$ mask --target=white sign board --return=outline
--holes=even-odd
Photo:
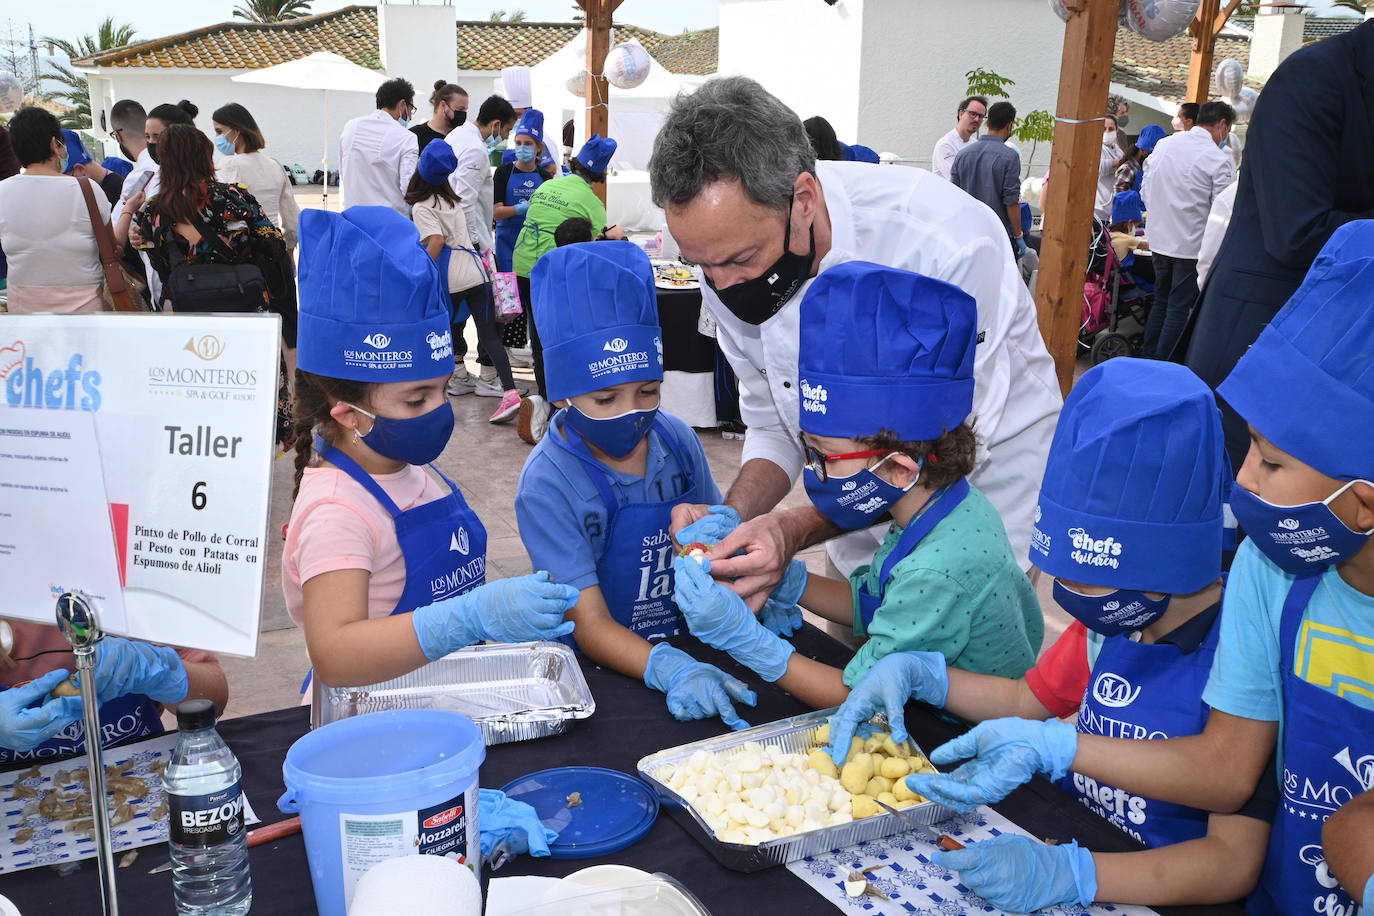
[[[124,626],[106,625],[111,632],[146,640],[241,655],[256,652],[265,562],[271,464],[274,452],[279,326],[277,316],[133,315],[103,314],[70,316],[8,315],[0,319],[0,406],[22,419],[7,425],[24,429],[24,413],[87,412],[94,418],[125,612]],[[5,582],[4,615],[52,623],[54,601],[12,603],[9,596],[46,594],[52,586],[12,555],[0,554],[0,579]],[[67,546],[59,542],[42,546],[60,556]],[[72,571],[73,584],[84,571]]]

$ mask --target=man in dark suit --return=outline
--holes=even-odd
[[[1208,279],[1187,356],[1187,364],[1214,390],[1300,284],[1322,246],[1339,226],[1354,219],[1374,218],[1374,24],[1372,20],[1346,33],[1301,48],[1278,67],[1259,96],[1249,130],[1233,215]],[[1222,404],[1227,449],[1237,470],[1249,448],[1245,422]]]

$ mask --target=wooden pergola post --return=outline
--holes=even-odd
[[[1239,4],[1241,0],[1226,0],[1224,7],[1221,0],[1202,0],[1194,20],[1189,26],[1189,32],[1194,37],[1186,95],[1187,100],[1200,104],[1207,101],[1211,83],[1217,37],[1231,15]]]
[[[604,137],[608,135],[609,95],[609,85],[603,73],[606,58],[610,49],[610,40],[614,13],[624,0],[576,0],[584,13],[584,23],[588,33],[587,46],[587,70],[584,80],[584,98],[587,104],[586,121],[586,134],[588,138],[597,133]],[[606,185],[593,185],[594,190],[604,205],[606,196]]]
[[[1042,205],[1048,224],[1042,239],[1040,274],[1037,283],[1037,302],[1040,330],[1054,362],[1062,393],[1066,394],[1073,384],[1086,269],[1088,258],[1103,129],[1120,6],[1119,0],[1078,0],[1076,9],[1071,6],[1065,32],[1050,171]]]

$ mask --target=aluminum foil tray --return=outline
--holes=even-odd
[[[335,688],[322,685],[318,677],[314,678],[312,727],[371,712],[401,708],[444,709],[466,714],[481,728],[487,746],[553,736],[567,731],[575,720],[589,717],[595,712],[595,702],[572,649],[556,641],[468,646],[399,678],[366,687]]]
[[[793,862],[839,848],[903,832],[914,825],[932,825],[953,817],[955,812],[934,802],[927,802],[901,809],[904,818],[887,812],[848,823],[778,838],[758,845],[731,844],[719,841],[697,810],[669,787],[655,779],[652,773],[664,765],[682,763],[698,750],[729,756],[748,741],[780,748],[786,752],[805,754],[819,743],[814,736],[837,710],[833,708],[813,712],[661,751],[641,759],[637,766],[640,777],[653,787],[668,814],[709,851],[720,864],[735,871],[752,872]]]

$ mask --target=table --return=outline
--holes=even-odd
[[[596,713],[558,737],[491,747],[479,774],[482,786],[499,787],[527,773],[554,765],[599,765],[635,774],[637,761],[651,752],[720,734],[720,720],[678,723],[667,714],[661,694],[608,670],[584,663],[584,672],[598,704]],[[668,816],[661,815],[650,832],[636,845],[607,858],[564,861],[520,857],[495,874],[562,876],[592,865],[611,862],[672,874],[718,916],[737,916],[746,900],[749,916],[795,916],[797,912],[830,913],[832,908],[782,866],[749,875],[724,869]],[[266,823],[280,819],[275,802],[282,792],[281,763],[289,746],[308,729],[308,708],[296,707],[223,722],[219,730],[244,765],[243,785],[253,807]],[[1098,851],[1129,851],[1141,846],[1040,777],[994,807],[1036,836],[1066,841],[1073,838]],[[255,915],[315,913],[303,838],[298,835],[250,850]],[[0,890],[26,914],[98,912],[99,888],[95,861],[90,859],[64,879],[46,867],[0,877]],[[148,916],[173,913],[170,874],[148,875],[147,870],[166,861],[166,846],[144,848],[135,866],[118,872],[120,903],[125,912]],[[800,702],[719,654],[689,639],[673,640],[699,659],[710,662],[747,681],[759,693],[758,707],[740,711],[754,725],[806,712]],[[925,707],[913,703],[907,709],[908,728],[921,747],[930,749],[963,729]],[[809,624],[793,640],[799,651],[829,664],[844,664],[851,652]],[[1239,906],[1157,908],[1163,916],[1244,916]]]
[[[662,395],[662,405],[664,410],[677,416],[692,427],[708,428],[717,426],[717,414],[714,369],[718,351],[715,340],[698,332],[698,324],[702,302],[700,289],[660,289],[655,290],[662,335],[665,372]]]

